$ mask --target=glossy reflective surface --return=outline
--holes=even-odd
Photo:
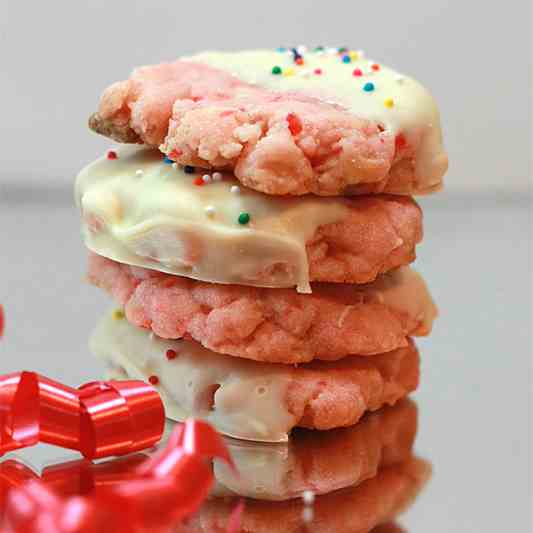
[[[418,407],[418,428],[414,448],[416,454],[432,462],[433,475],[414,503],[397,521],[409,533],[528,531],[529,512],[529,380],[531,312],[530,228],[529,207],[525,201],[451,198],[443,194],[423,201],[426,235],[415,267],[423,273],[442,313],[430,338],[419,343],[422,360],[422,382],[415,396]],[[224,524],[235,502],[220,497],[230,491],[268,499],[247,504],[242,521],[249,531],[369,531],[377,522],[393,520],[397,510],[417,493],[428,475],[427,464],[411,457],[410,451],[414,433],[412,404],[403,403],[404,416],[371,416],[357,429],[345,430],[344,447],[336,450],[334,435],[317,439],[299,431],[290,447],[273,449],[232,442],[246,476],[234,481],[223,468],[215,467],[220,480],[217,495],[183,531],[215,531]],[[0,344],[0,374],[28,368],[74,386],[101,376],[103,370],[87,350],[88,335],[110,303],[103,293],[83,283],[85,254],[79,235],[79,220],[68,193],[57,191],[35,191],[32,198],[11,188],[0,197],[1,258],[0,299],[6,309],[6,337]],[[61,449],[42,445],[16,453],[39,473],[46,464],[55,477],[62,468],[50,466],[80,456]],[[291,502],[272,501],[295,495],[308,487],[317,492],[338,491],[315,499],[312,523],[303,522],[309,515],[299,497]],[[396,524],[380,527],[379,533],[398,531]],[[378,471],[373,480],[362,480]],[[69,479],[76,486],[76,474]],[[398,414],[400,406],[389,411]]]

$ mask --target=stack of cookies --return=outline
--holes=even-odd
[[[144,378],[158,387],[170,418],[203,417],[228,436],[268,442],[286,441],[294,426],[324,430],[356,424],[364,413],[398,401],[418,387],[419,356],[411,336],[428,335],[437,312],[422,278],[409,266],[422,236],[422,213],[410,195],[438,190],[448,162],[442,147],[438,110],[429,92],[416,82],[364,57],[361,51],[301,47],[271,51],[205,53],[168,63],[136,69],[128,80],[112,84],[103,94],[98,111],[90,118],[90,128],[128,146],[114,147],[78,175],[75,194],[82,214],[84,239],[89,251],[89,281],[109,292],[121,307],[107,313],[92,337],[92,350],[108,363],[112,377]]]

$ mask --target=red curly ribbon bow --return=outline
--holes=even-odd
[[[143,455],[139,454],[125,458],[95,465],[87,461],[77,461],[44,469],[41,480],[27,467],[14,461],[7,461],[0,466],[0,490],[2,481],[9,487],[13,487],[7,495],[5,507],[6,533],[101,533],[108,530],[117,533],[162,533],[170,532],[179,521],[195,512],[209,492],[213,482],[213,475],[207,459],[218,457],[234,467],[228,452],[220,436],[206,422],[191,420],[176,428],[164,447],[152,457],[141,462]],[[80,486],[82,493],[88,491],[88,496],[69,495],[77,492],[74,486]]]
[[[43,442],[80,451],[84,457],[91,459],[130,453],[153,446],[161,439],[164,427],[164,409],[160,396],[152,386],[141,381],[110,381],[92,382],[75,389],[33,372],[20,372],[0,376],[0,456],[9,451],[34,445]]]

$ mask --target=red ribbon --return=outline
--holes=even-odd
[[[26,447],[42,442],[80,451],[84,457],[91,459],[126,454],[151,447],[160,440],[164,427],[164,408],[158,392],[150,385],[141,381],[105,381],[88,383],[76,389],[69,387],[33,372],[19,372],[0,376],[0,456],[9,451]]]
[[[45,469],[40,480],[31,469],[13,460],[0,464],[0,482],[11,489],[5,502],[6,533],[98,533],[112,531],[117,533],[168,532],[180,521],[196,511],[212,487],[213,475],[207,459],[217,457],[234,466],[220,436],[205,422],[191,420],[176,428],[163,449],[147,460],[142,454],[95,465],[83,460],[71,462]],[[76,493],[76,484],[87,495],[63,496]]]

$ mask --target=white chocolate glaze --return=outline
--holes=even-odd
[[[148,380],[151,375],[156,375],[159,379],[158,389],[164,402],[167,417],[180,422],[189,417],[201,417],[213,424],[220,433],[238,438],[269,442],[285,442],[295,422],[294,416],[288,412],[285,397],[285,392],[290,380],[291,366],[260,363],[214,353],[191,341],[175,341],[162,339],[130,324],[124,319],[114,319],[111,311],[100,322],[90,340],[91,352],[108,363],[115,377],[127,375],[134,379]],[[169,361],[165,355],[168,349],[176,351],[177,357]]]
[[[415,80],[380,64],[377,72],[372,69],[374,61],[361,57],[360,53],[352,52],[353,59],[348,63],[342,62],[342,56],[336,53],[318,52],[303,53],[304,65],[295,64],[291,51],[251,50],[236,52],[206,52],[183,59],[204,63],[233,74],[242,81],[280,92],[301,92],[327,102],[337,104],[359,117],[382,124],[386,130],[395,135],[402,132],[407,139],[417,140],[418,149],[415,158],[420,190],[430,190],[438,187],[447,168],[447,156],[443,147],[439,113],[435,102],[430,92]],[[368,82],[374,83],[374,91],[365,92],[362,87]],[[281,66],[282,74],[272,75],[273,66]],[[353,72],[358,67],[364,74],[360,77],[354,77]],[[321,69],[321,75],[314,74],[315,69]],[[384,103],[390,99],[392,103],[391,108]]]
[[[193,183],[205,173],[186,174],[182,167],[165,163],[160,152],[152,149],[124,147],[117,151],[119,159],[109,160],[104,157],[85,167],[76,178],[76,201],[83,214],[83,234],[87,247],[98,254],[120,262],[215,283],[276,287],[297,287],[299,292],[310,292],[308,263],[305,243],[314,235],[319,226],[343,219],[349,211],[347,200],[340,198],[320,198],[312,196],[290,198],[267,196],[240,186],[238,194],[234,188],[237,182],[230,176],[199,186]],[[238,224],[239,213],[250,213],[250,222],[245,225]]]

